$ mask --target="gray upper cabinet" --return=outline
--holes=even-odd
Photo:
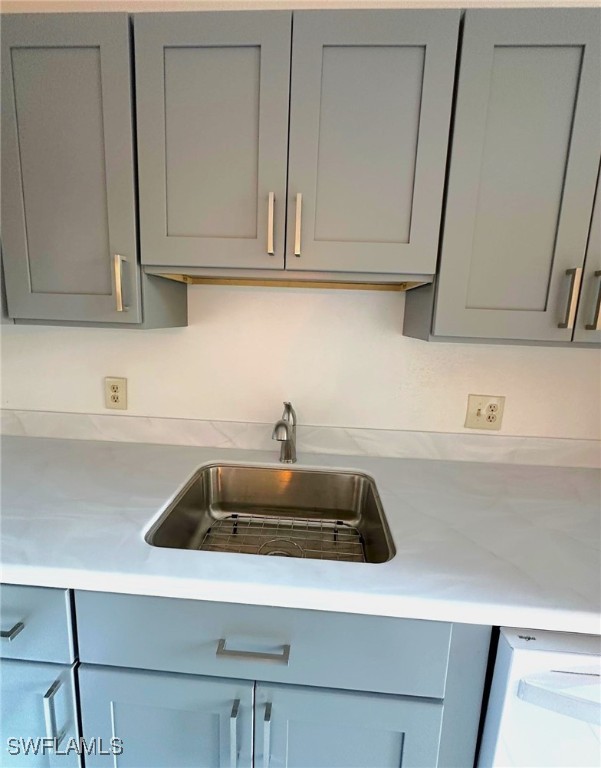
[[[572,340],[580,274],[585,256],[601,146],[600,62],[601,12],[597,9],[539,10],[475,10],[466,12],[460,68],[444,230],[433,329],[434,336],[568,342]],[[587,297],[580,312],[593,314]]]
[[[131,104],[129,33],[127,14],[11,15],[2,17],[2,223],[3,251],[9,314],[16,318],[48,320],[139,323],[142,318],[140,281],[137,268]]]
[[[136,55],[137,113],[142,262],[146,264],[191,267],[284,268],[284,251],[291,22],[290,12],[167,14],[143,14],[134,16]]]
[[[579,342],[601,344],[601,170],[596,187],[597,189],[584,270],[574,333],[574,340]]]
[[[459,11],[365,11],[294,13],[294,33],[289,12],[172,14],[140,14],[135,20],[142,262],[155,267],[193,268],[280,269],[313,273],[322,271],[392,274],[430,274],[435,271],[459,23]]]
[[[459,11],[311,11],[295,13],[292,61],[288,204],[287,269],[297,270],[387,273],[431,273],[435,271],[449,129],[459,18]]]

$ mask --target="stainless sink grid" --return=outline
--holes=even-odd
[[[341,521],[318,521],[314,519],[288,518],[280,518],[272,516],[234,514],[216,521],[210,526],[198,549],[210,551],[229,552],[303,558],[358,562],[365,562],[364,546],[361,535],[357,529],[350,525]]]

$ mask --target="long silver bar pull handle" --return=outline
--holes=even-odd
[[[67,731],[67,727],[63,728],[60,732],[57,732],[56,715],[54,703],[55,695],[62,685],[62,681],[59,677],[50,687],[44,695],[43,699],[46,737],[54,741],[55,747],[58,747],[62,741]]]
[[[290,652],[290,645],[286,644],[282,646],[282,653],[269,653],[254,651],[247,651],[231,649],[226,648],[226,638],[221,638],[218,642],[216,656],[221,657],[225,657],[281,663],[288,665]]]
[[[123,294],[123,275],[122,264],[127,261],[127,258],[119,254],[114,254],[113,260],[115,287],[115,291],[116,311],[119,312],[127,311],[128,307],[124,305]]]
[[[267,251],[268,255],[275,255],[274,244],[274,214],[275,196],[273,192],[270,192],[268,198],[268,211],[267,234]]]
[[[296,199],[295,233],[294,250],[294,254],[297,258],[301,256],[301,236],[302,214],[302,194],[297,192]]]
[[[271,754],[271,748],[270,744],[271,740],[270,736],[271,728],[272,703],[267,703],[265,707],[263,749],[263,768],[269,768]]]
[[[586,330],[590,330],[597,331],[601,330],[601,280],[599,280],[599,284],[595,308],[593,318],[593,322],[585,326]],[[597,278],[601,278],[601,270],[597,270],[593,275]]]
[[[236,768],[237,764],[237,755],[238,751],[237,740],[237,723],[240,704],[240,700],[236,699],[233,704],[230,716],[230,768]]]
[[[566,275],[571,277],[570,283],[568,303],[566,308],[566,312],[564,321],[558,324],[558,328],[573,329],[574,325],[578,300],[582,277],[582,267],[575,268],[566,270]]]
[[[2,640],[6,640],[10,642],[14,640],[24,628],[25,626],[23,622],[17,622],[14,626],[7,630],[0,630],[0,637]]]

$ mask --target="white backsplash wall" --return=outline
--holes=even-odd
[[[103,378],[108,375],[128,377],[129,409],[122,414],[247,422],[271,422],[280,416],[282,399],[292,399],[302,424],[463,433],[468,392],[507,396],[502,435],[599,439],[601,435],[601,354],[599,350],[521,346],[427,343],[401,336],[404,294],[388,292],[247,287],[189,286],[189,328],[150,331],[29,326],[2,326],[2,407],[12,409],[109,414],[103,403]]]

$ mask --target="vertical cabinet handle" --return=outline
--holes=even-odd
[[[585,326],[586,330],[590,330],[597,331],[601,330],[601,280],[599,280],[599,283],[597,296],[592,323]],[[601,270],[597,270],[594,274],[595,278],[601,278]]]
[[[44,695],[43,699],[45,723],[46,737],[55,742],[55,747],[59,746],[67,732],[67,725],[59,732],[57,731],[56,718],[56,713],[54,703],[56,694],[63,684],[59,677],[50,687]]]
[[[0,638],[9,642],[13,641],[19,634],[23,630],[25,626],[23,622],[17,622],[14,626],[7,630],[0,630]]]
[[[565,317],[563,322],[558,324],[558,328],[569,329],[573,329],[574,325],[579,294],[582,277],[582,267],[575,268],[566,270],[566,276],[570,276],[570,284],[568,300]]]
[[[116,312],[120,312],[127,311],[128,307],[124,305],[123,294],[123,275],[122,264],[127,261],[127,258],[119,254],[115,254],[113,258],[115,289]]]
[[[272,708],[272,703],[267,703],[265,707],[264,724],[264,737],[263,760],[263,768],[269,768],[270,760],[270,750],[271,752],[270,743],[271,720]]]
[[[296,196],[296,205],[295,228],[294,254],[297,258],[301,256],[301,235],[302,213],[302,194],[298,193]]]
[[[268,210],[267,233],[267,251],[268,255],[275,255],[274,244],[274,214],[275,196],[273,192],[270,192],[268,198]]]
[[[237,725],[240,703],[240,699],[236,699],[233,704],[230,716],[230,768],[236,768],[237,764],[237,755],[238,751],[237,740]]]

